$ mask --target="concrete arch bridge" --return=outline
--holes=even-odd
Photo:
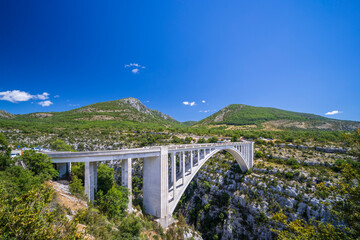
[[[97,166],[99,162],[114,161],[120,161],[122,172],[122,185],[128,188],[130,193],[132,189],[132,158],[143,158],[143,204],[146,212],[156,217],[163,227],[167,227],[172,221],[172,215],[182,195],[191,181],[204,164],[215,154],[223,150],[229,152],[235,159],[243,172],[253,167],[254,146],[253,142],[243,141],[245,142],[218,143],[208,144],[196,144],[161,146],[153,147],[106,151],[78,152],[50,152],[45,154],[51,157],[53,162],[62,176],[71,170],[71,162],[85,162],[85,193],[89,198],[89,200],[94,200],[94,196],[97,188]],[[129,197],[129,209],[132,209],[131,195]]]

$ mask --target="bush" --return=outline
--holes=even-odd
[[[123,216],[124,216],[124,212],[127,208],[128,200],[128,193],[127,188],[120,186],[112,186],[112,188],[105,194],[100,190],[97,194],[97,201],[99,209],[104,213],[111,218],[119,218]]]
[[[294,177],[294,175],[290,172],[286,172],[285,175],[286,178],[289,179],[293,179]]]
[[[44,186],[27,192],[18,197],[9,196],[6,189],[0,188],[0,239],[82,239],[82,234],[76,231],[77,222],[73,221],[69,221],[64,215],[57,216],[57,211],[49,211],[49,205],[51,201],[53,192],[51,188]]]
[[[208,143],[214,143],[218,142],[218,138],[216,137],[212,137],[208,139]]]
[[[98,183],[98,191],[102,191],[104,195],[105,194],[112,188],[115,183],[114,173],[114,169],[109,167],[105,164],[100,164],[98,167],[97,171]]]
[[[72,181],[69,186],[70,193],[78,197],[83,198],[85,197],[84,191],[84,187],[81,179],[79,179],[76,175],[72,177]]]
[[[11,148],[8,147],[8,143],[5,138],[3,134],[1,132],[0,134],[0,170],[3,170],[10,166],[14,161],[12,160],[10,156],[11,152]]]
[[[50,148],[53,150],[58,151],[74,151],[74,149],[69,145],[65,144],[65,142],[61,140],[57,140],[55,141],[50,144]]]
[[[77,176],[77,178],[82,180],[83,183],[84,181],[85,166],[84,162],[74,162],[76,163],[71,163],[71,175],[73,176]]]
[[[35,175],[39,175],[40,176],[45,180],[47,180],[55,178],[59,175],[58,171],[54,169],[50,157],[42,153],[37,153],[33,150],[26,150],[28,151],[24,151],[23,156],[22,154],[21,158],[24,162],[29,170],[31,170]]]
[[[12,167],[8,167],[5,171],[0,172],[0,188],[1,186],[8,191],[7,192],[7,193],[13,196],[17,196],[18,195],[23,194],[33,189],[38,187],[42,184],[42,180],[40,176],[34,176],[34,173],[31,171],[23,168],[19,166],[10,166]]]
[[[287,158],[286,164],[289,165],[299,165],[298,161],[297,160],[293,158],[289,158],[288,160]]]
[[[256,151],[255,156],[256,158],[260,158],[263,157],[263,153],[260,151]]]
[[[117,239],[134,239],[140,237],[140,233],[142,229],[142,225],[138,218],[137,218],[132,215],[129,216],[123,219],[118,227],[118,234],[116,235]]]

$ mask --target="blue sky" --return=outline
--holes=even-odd
[[[97,102],[133,97],[140,99],[148,107],[162,111],[180,121],[199,120],[232,103],[270,107],[322,115],[329,112],[335,114],[327,116],[335,118],[360,121],[360,1],[340,0],[228,1],[173,0],[159,1],[21,1],[1,0],[0,5],[0,84],[0,109],[16,114],[40,111],[62,111]]]

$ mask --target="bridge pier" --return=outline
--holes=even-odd
[[[122,186],[128,188],[128,211],[131,212],[132,212],[132,160],[133,159],[130,158],[126,159],[121,162],[122,170],[122,175],[121,173],[122,181]]]
[[[152,157],[144,158],[143,173],[143,204],[146,212],[156,217],[161,225],[161,226],[166,227],[169,225],[170,220],[168,214],[168,147],[163,145],[160,149],[160,156],[156,157]]]
[[[172,178],[173,190],[173,197],[175,200],[176,192],[176,183],[177,179],[176,172],[176,153],[172,153],[171,157],[172,161],[172,176],[173,180]]]
[[[97,188],[97,162],[85,162],[85,172],[84,181],[85,189],[85,193],[88,197],[89,201],[93,201],[95,197],[95,191]]]

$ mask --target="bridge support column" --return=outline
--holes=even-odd
[[[193,163],[193,159],[194,155],[193,156],[193,152],[191,149],[190,154],[190,173],[192,174]]]
[[[252,168],[253,167],[254,153],[254,142],[251,142],[251,149],[250,147],[251,151],[250,162],[249,167]]]
[[[170,216],[168,216],[168,153],[168,149],[165,145],[160,148],[160,157],[150,157],[144,159],[143,174],[143,201],[144,207],[146,212],[158,218],[159,223],[164,227],[167,227],[170,223]]]
[[[129,158],[125,160],[124,159],[121,163],[122,171],[122,186],[128,188],[129,195],[128,196],[128,211],[131,212],[132,212],[132,160],[133,159]]]
[[[85,175],[84,177],[85,193],[88,197],[89,201],[93,201],[95,196],[95,187],[97,187],[97,166],[96,162],[85,162]]]
[[[171,157],[172,157],[172,176],[173,180],[172,178],[173,188],[173,197],[175,201],[176,193],[176,180],[177,182],[176,177],[176,153],[173,153]]]
[[[199,166],[200,158],[200,150],[197,150],[197,163]]]
[[[186,160],[185,156],[185,152],[182,152],[182,183],[184,186],[185,182],[185,178],[186,166],[185,164]]]

